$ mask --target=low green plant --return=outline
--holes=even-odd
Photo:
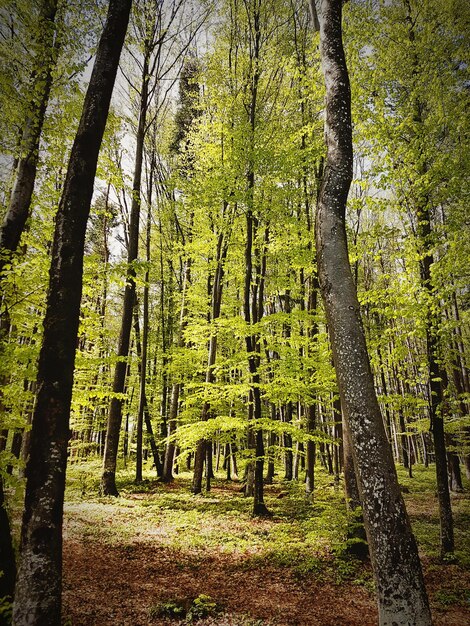
[[[12,617],[12,604],[11,600],[8,596],[6,597],[0,597],[0,624],[4,623],[5,624],[10,624]]]
[[[216,602],[210,596],[201,594],[194,599],[173,599],[158,603],[149,609],[149,615],[150,619],[167,618],[181,620],[185,618],[185,623],[190,624],[194,623],[201,619],[211,616],[219,612],[219,608]]]
[[[189,623],[214,615],[219,610],[216,602],[209,596],[204,594],[200,594],[197,598],[195,598],[187,614],[186,621]]]
[[[435,601],[445,607],[449,606],[454,604],[464,606],[470,606],[470,589],[466,588],[455,588],[455,587],[451,589],[445,588],[438,590],[435,594]]]
[[[180,619],[185,617],[187,610],[184,605],[184,601],[174,600],[169,600],[164,602],[159,603],[153,606],[149,610],[149,617],[152,619],[156,619],[165,617],[172,619]]]

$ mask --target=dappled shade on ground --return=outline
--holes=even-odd
[[[341,551],[344,523],[341,489],[335,488],[328,475],[319,473],[316,502],[312,505],[305,500],[301,485],[276,484],[267,488],[267,501],[275,517],[268,519],[253,519],[250,514],[250,500],[242,497],[239,484],[217,481],[211,493],[203,497],[189,494],[187,477],[167,485],[148,482],[136,487],[124,477],[120,486],[122,498],[97,498],[93,479],[74,467],[69,475],[64,544],[64,619],[74,626],[136,626],[184,623],[159,616],[159,607],[169,602],[189,603],[201,594],[209,595],[221,612],[197,623],[202,625],[265,626],[373,626],[378,621],[369,565],[346,558]],[[462,552],[460,564],[441,565],[433,553],[434,535],[438,530],[436,505],[427,473],[411,482],[416,493],[408,495],[409,507],[424,555],[424,568],[436,626],[461,626],[469,620],[468,602],[470,574],[465,568],[466,558]],[[466,494],[454,499],[458,542],[464,545],[468,519]]]

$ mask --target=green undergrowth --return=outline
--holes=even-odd
[[[143,483],[134,484],[131,470],[123,468],[118,472],[117,481],[120,498],[104,497],[99,496],[99,466],[95,461],[69,467],[66,497],[67,528],[69,533],[80,532],[84,539],[104,541],[116,546],[138,542],[154,542],[179,554],[196,559],[214,554],[230,557],[233,567],[250,569],[261,564],[290,568],[295,576],[302,576],[308,573],[324,576],[335,569],[334,579],[340,582],[346,577],[355,579],[357,572],[356,562],[346,557],[348,516],[344,503],[343,492],[325,472],[317,471],[317,485],[314,502],[307,501],[302,484],[280,481],[265,488],[265,501],[273,516],[269,518],[253,518],[252,513],[252,499],[243,497],[239,483],[232,483],[220,478],[214,479],[211,492],[195,496],[190,491],[191,474],[181,473],[171,485],[165,485],[149,477]]]
[[[67,532],[74,535],[81,534],[84,540],[95,540],[123,547],[149,542],[169,551],[186,567],[192,562],[198,563],[211,556],[230,558],[231,567],[246,569],[269,566],[289,569],[294,577],[302,578],[309,574],[339,584],[346,580],[373,589],[369,567],[348,555],[347,527],[349,521],[345,506],[343,491],[323,469],[317,469],[314,502],[306,499],[302,484],[279,481],[265,487],[265,501],[273,516],[269,518],[252,518],[252,499],[243,497],[239,483],[231,483],[218,476],[209,493],[196,496],[190,493],[191,474],[183,473],[170,485],[160,484],[149,471],[143,483],[134,484],[132,468],[120,468],[117,477],[120,498],[99,496],[99,461],[91,461],[69,467],[66,497]],[[432,560],[439,555],[439,529],[433,468],[426,469],[417,467],[411,480],[401,468],[398,475],[422,555]],[[470,509],[468,495],[453,498],[455,520],[456,552],[459,565],[466,567],[470,564]]]
[[[209,595],[201,594],[193,599],[173,599],[162,602],[150,608],[149,613],[150,619],[162,618],[167,618],[181,620],[183,617],[186,624],[191,624],[207,617],[213,616],[221,612],[221,608]]]
[[[435,465],[429,467],[417,466],[413,467],[413,477],[409,478],[407,470],[401,467],[397,468],[400,485],[405,488],[404,499],[412,522],[412,526],[421,551],[426,557],[438,561],[440,556],[439,543],[440,533],[435,471]],[[463,477],[465,492],[450,495],[454,522],[455,548],[455,555],[457,563],[463,568],[470,569],[470,481]]]

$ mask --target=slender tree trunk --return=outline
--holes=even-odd
[[[283,436],[284,456],[284,461],[285,471],[284,480],[288,481],[292,481],[293,477],[293,462],[294,458],[292,437],[290,433],[284,432]],[[292,402],[287,401],[281,413],[284,422],[290,425],[292,424],[293,409]],[[284,311],[286,314],[290,314],[292,310],[289,291],[287,291],[285,295],[285,304]],[[290,324],[284,324],[283,335],[288,345],[291,334]]]
[[[173,436],[176,431],[180,391],[181,385],[179,382],[175,382],[172,387],[172,391],[170,399],[170,407],[168,419],[168,439],[165,452],[162,480],[167,483],[173,481],[173,470],[176,447]]]
[[[431,269],[434,263],[432,252],[432,234],[429,193],[421,191],[420,185],[416,206],[417,230],[420,248],[419,252],[423,255],[420,261],[421,284],[429,303],[427,312],[426,329],[426,344],[429,372],[430,406],[430,420],[434,443],[436,468],[436,477],[439,507],[441,534],[441,555],[452,554],[454,550],[454,540],[453,523],[447,469],[447,459],[444,426],[444,382],[445,372],[441,370],[439,362],[439,352],[438,331],[439,321],[431,303],[435,296],[432,282]],[[418,169],[422,181],[426,177],[429,168],[425,158],[423,139],[420,134],[423,123],[423,104],[417,96],[412,102],[414,110],[413,123],[417,128],[415,137],[419,140],[420,156]],[[410,45],[414,48],[415,42],[415,25],[410,0],[404,0],[407,12],[406,19],[408,27],[408,37]],[[414,70],[417,71],[418,63],[415,52],[414,63]]]
[[[147,406],[146,390],[148,334],[149,326],[149,293],[151,241],[151,211],[153,180],[153,173],[151,170],[149,189],[147,196],[148,205],[147,210],[146,239],[146,261],[147,265],[144,278],[143,300],[142,304],[143,310],[142,348],[140,357],[140,378],[139,401],[137,425],[136,466],[136,482],[142,481],[142,458],[143,436],[143,427],[145,410]]]
[[[115,478],[122,416],[122,399],[118,396],[123,393],[125,382],[126,362],[129,352],[129,348],[136,289],[135,280],[136,274],[134,264],[138,256],[140,210],[141,206],[141,185],[144,143],[148,105],[149,71],[149,64],[150,52],[148,48],[145,52],[142,74],[142,82],[140,96],[140,108],[135,157],[131,210],[129,229],[127,278],[124,295],[121,325],[117,354],[118,360],[115,366],[113,385],[113,396],[111,400],[108,419],[101,483],[101,488],[103,495],[119,496]]]
[[[12,601],[14,592],[16,572],[16,565],[9,518],[5,506],[3,478],[0,475],[0,599],[4,598],[8,601]],[[0,614],[0,624],[8,622],[2,622],[2,617]]]
[[[165,454],[162,478],[163,482],[171,482],[173,479],[173,468],[176,449],[176,445],[172,437],[176,431],[181,383],[175,381],[172,386],[172,391],[170,399],[170,404],[167,433],[168,439]],[[190,279],[190,260],[187,259],[184,270],[183,276],[182,295],[177,344],[178,348],[184,347],[184,330],[186,325],[187,307],[187,291],[189,287]]]
[[[311,352],[313,348],[312,344],[318,332],[318,326],[314,317],[316,313],[317,307],[318,281],[316,276],[312,276],[309,281],[308,304],[308,311],[312,317],[308,327],[309,349]],[[315,469],[316,445],[313,440],[307,440],[306,465],[306,483],[305,487],[307,496],[313,498],[315,479]],[[312,435],[316,428],[317,407],[315,402],[309,402],[307,409],[307,432]],[[309,231],[311,230],[310,210],[307,207],[307,223]],[[313,371],[309,374],[313,376]]]
[[[456,452],[452,451],[448,451],[447,456],[449,479],[449,487],[451,491],[456,492],[461,492],[464,490],[462,481],[462,477],[460,467],[460,463],[459,458]]]
[[[211,293],[211,313],[210,315],[212,322],[220,317],[223,289],[224,265],[228,250],[228,246],[230,235],[231,222],[228,233],[220,232],[218,238],[216,256],[217,263]],[[207,462],[209,458],[210,442],[199,441],[197,446],[195,458],[195,463],[192,486],[192,493],[201,493],[202,487],[204,460],[206,460],[207,479],[206,486],[210,488],[210,484],[211,474]],[[214,329],[209,339],[208,356],[205,380],[206,384],[211,384],[215,381],[214,370],[217,354],[217,335]],[[203,407],[202,416],[202,421],[209,419],[210,409],[210,405],[206,402]],[[224,203],[223,212],[225,215],[228,205]]]
[[[98,155],[106,122],[120,55],[128,22],[131,0],[110,0],[107,18],[99,44],[79,126],[72,149],[63,191],[56,219],[43,338],[39,360],[37,382],[38,393],[31,431],[31,452],[26,468],[26,494],[21,537],[20,556],[13,615],[13,625],[59,626],[61,622],[62,532],[63,506],[70,408],[82,286],[83,258],[86,226],[91,202]]]
[[[0,232],[0,286],[4,266],[18,247],[30,210],[31,199],[34,187],[39,157],[39,145],[52,82],[52,71],[55,65],[58,51],[55,42],[55,20],[57,9],[57,0],[42,0],[40,8],[37,30],[38,36],[36,44],[37,50],[37,61],[29,91],[31,98],[28,107],[27,117],[20,145],[20,157],[18,161],[15,183],[10,197],[8,206]]]
[[[211,489],[211,481],[214,477],[213,470],[213,456],[212,441],[208,441],[206,448],[206,492],[209,492]]]
[[[374,381],[370,366],[355,285],[349,263],[345,223],[345,209],[353,171],[351,110],[349,80],[343,48],[341,22],[342,0],[312,0],[311,5],[320,25],[320,45],[323,71],[326,85],[326,116],[325,131],[327,147],[327,159],[318,201],[316,225],[316,245],[319,280],[329,328],[342,406],[352,442],[355,469],[358,481],[372,564],[377,586],[380,625],[409,624],[416,626],[431,626],[431,617],[417,547],[410,525],[400,490],[392,455],[374,388]]]
[[[276,443],[276,435],[272,432],[268,432],[268,441],[267,464],[267,470],[265,480],[265,484],[272,484],[273,482],[275,472],[274,451],[274,447]],[[270,403],[271,413],[271,418],[273,421],[277,419],[276,406],[274,403]]]
[[[427,346],[431,395],[430,404],[431,430],[433,435],[436,469],[436,477],[439,507],[440,523],[440,538],[441,556],[454,553],[454,540],[453,519],[450,498],[450,493],[447,466],[447,454],[445,442],[444,421],[444,401],[441,383],[442,375],[437,358],[437,343],[433,332],[428,327],[427,334]]]
[[[293,462],[294,458],[292,437],[290,433],[284,432],[283,438],[284,456],[284,464],[285,468],[284,481],[293,481]],[[282,413],[284,417],[283,421],[287,424],[291,425],[293,412],[292,402],[288,401],[286,404]]]
[[[348,526],[348,539],[349,541],[348,552],[358,558],[363,559],[368,557],[369,553],[366,534],[362,512],[360,495],[354,467],[353,451],[350,433],[347,428],[347,425],[343,415],[343,464],[345,493],[347,502],[347,507],[353,516]]]

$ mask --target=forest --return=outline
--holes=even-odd
[[[462,626],[470,620],[470,11],[469,0],[0,0],[0,625],[57,626],[183,624],[254,626]]]

